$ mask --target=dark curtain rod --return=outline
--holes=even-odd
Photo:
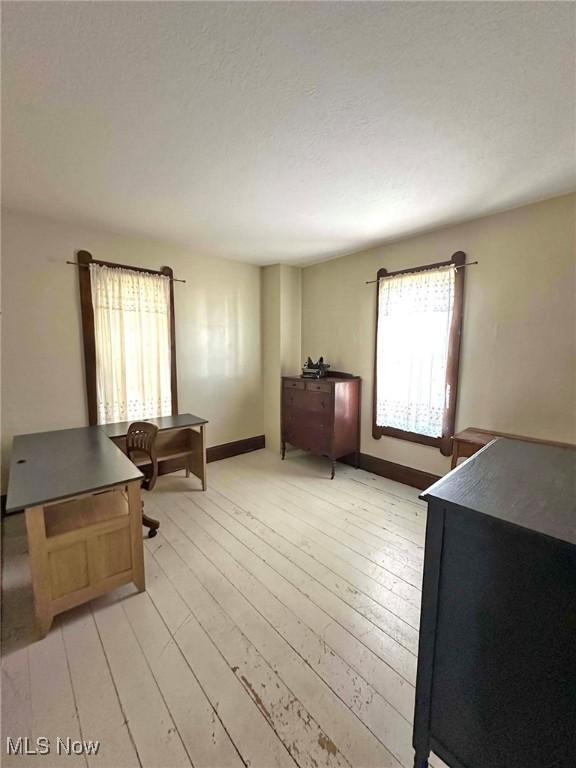
[[[440,267],[430,267],[430,270],[423,269],[417,270],[412,271],[412,270],[401,271],[400,274],[418,274],[418,272],[431,271],[435,269],[444,269],[453,268],[456,270],[458,270],[468,266],[476,265],[480,262],[474,260],[473,262],[469,262],[456,266],[452,264],[448,263]],[[382,280],[389,279],[393,278],[398,276],[398,273],[390,273],[392,274],[385,275],[375,280],[367,281],[366,280],[365,284],[372,284],[377,283]]]
[[[111,268],[117,268],[129,270],[151,274],[155,274],[166,277],[173,282],[186,283],[186,280],[180,279],[173,277],[169,277],[161,272],[156,270],[145,269],[136,267],[131,267],[128,265],[115,265]],[[67,260],[66,264],[75,266],[81,268],[89,268],[90,264],[83,264],[76,262]],[[96,260],[94,260],[94,264],[98,265],[100,263]],[[105,263],[104,266],[108,266]]]

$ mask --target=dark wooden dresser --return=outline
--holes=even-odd
[[[336,460],[353,453],[356,466],[358,465],[360,432],[360,377],[342,374],[330,376],[320,379],[306,379],[299,377],[282,377],[282,409],[281,424],[282,458],[285,457],[286,442],[294,446],[331,459],[332,465],[331,477],[334,477]]]
[[[413,742],[416,768],[425,768],[431,749],[452,768],[574,768],[576,764],[576,450],[500,438],[424,492],[422,498],[428,501],[428,512]]]

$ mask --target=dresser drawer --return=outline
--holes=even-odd
[[[284,380],[283,385],[284,389],[290,389],[305,390],[305,382],[298,380]]]
[[[311,451],[318,454],[327,454],[330,452],[331,436],[331,430],[330,426],[317,419],[312,418],[305,422],[298,419],[290,419],[286,421],[283,427],[283,439],[296,447]]]
[[[331,393],[332,389],[332,385],[329,383],[318,381],[307,381],[306,384],[306,389],[310,391]]]
[[[285,413],[307,410],[308,404],[308,394],[304,389],[289,387],[285,387],[282,394],[282,409]]]
[[[309,418],[311,414],[327,419],[328,415],[332,413],[332,400],[331,393],[323,391],[302,390],[289,388],[285,388],[283,392],[282,405],[283,414],[294,413],[301,413],[303,418]]]
[[[310,412],[312,412],[318,417],[326,419],[332,410],[332,400],[330,392],[322,391],[317,391],[307,390],[305,397],[305,409]]]
[[[281,423],[283,427],[287,425],[297,425],[299,429],[306,430],[312,430],[318,428],[332,432],[333,428],[333,415],[331,410],[327,409],[318,410],[299,408],[283,408]]]

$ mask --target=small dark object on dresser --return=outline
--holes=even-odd
[[[322,355],[316,363],[309,357],[307,359],[302,369],[302,378],[323,378],[327,375],[330,365],[324,362]]]

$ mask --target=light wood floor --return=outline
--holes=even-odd
[[[161,478],[155,491],[144,496],[147,510],[162,521],[158,537],[145,540],[147,592],[138,595],[129,587],[58,618],[46,639],[32,643],[32,608],[23,515],[8,518],[4,525],[3,610],[3,765],[54,765],[66,762],[109,767],[282,768],[287,767],[412,768],[411,736],[425,519],[425,508],[414,489],[340,465],[334,482],[329,480],[327,462],[294,452],[284,462],[267,450],[208,465],[209,490],[204,494],[180,474]],[[101,740],[98,756],[5,757],[6,736],[41,736]]]

